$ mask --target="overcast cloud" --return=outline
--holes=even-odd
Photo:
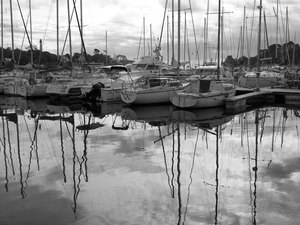
[[[107,1],[97,0],[82,0],[83,4],[83,28],[84,42],[88,53],[93,55],[93,50],[97,47],[102,53],[105,48],[105,33],[107,30],[108,36],[108,54],[113,55],[123,54],[132,59],[137,57],[138,49],[140,44],[139,56],[143,55],[144,47],[142,35],[143,25],[143,18],[145,18],[146,36],[145,51],[148,55],[150,44],[150,23],[152,27],[153,46],[158,43],[158,39],[160,36],[164,12],[165,0],[111,0]],[[259,4],[259,0],[223,0],[224,16],[224,55],[232,55],[236,57],[243,17],[244,6],[246,6],[248,35],[253,37],[251,49],[256,49],[256,39],[257,35],[258,15],[257,5]],[[56,53],[56,0],[31,0],[32,12],[32,32],[33,44],[39,46],[39,40],[43,39],[43,50]],[[186,10],[187,30],[192,60],[196,58],[196,54],[195,41],[196,41],[199,49],[200,58],[202,58],[203,46],[203,31],[205,14],[207,10],[207,0],[200,1],[190,0],[191,3],[196,35],[196,39],[194,38],[191,19],[191,11]],[[279,1],[279,35],[281,44],[284,40],[285,21],[286,15],[286,7],[288,7],[289,17],[290,39],[293,41],[295,37],[296,28],[300,22],[297,13],[300,9],[300,3],[296,0],[290,0],[288,1]],[[214,57],[217,40],[217,17],[218,1],[210,1],[209,30],[209,35],[210,57]],[[22,46],[24,34],[24,29],[17,3],[17,1],[13,1],[14,35],[15,48],[24,48],[29,45],[25,35],[23,47]],[[263,0],[263,8],[266,14],[269,37],[271,43],[275,43],[276,20],[273,8],[276,10],[276,4],[277,0]],[[67,16],[67,0],[59,0],[59,43],[61,52],[65,39],[68,25]],[[9,2],[8,0],[3,0],[4,16],[4,47],[11,47],[11,40]],[[71,28],[73,53],[80,51],[80,38],[75,14],[74,14]],[[20,0],[22,13],[26,22],[29,12],[29,0]],[[162,54],[166,59],[166,46],[167,40],[166,27],[165,25],[162,41]],[[183,11],[181,14],[181,43],[183,47],[184,22],[185,18]],[[181,0],[181,9],[189,9],[189,0]],[[171,25],[171,0],[169,0],[167,13]],[[175,12],[175,39],[177,39],[177,12]],[[76,0],[77,12],[80,13],[80,0]],[[69,44],[67,39],[65,53],[69,53]],[[70,0],[70,7],[73,7],[73,0]],[[175,6],[177,9],[177,1],[175,1]],[[29,21],[27,29],[29,30]]]

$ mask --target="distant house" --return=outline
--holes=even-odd
[[[125,55],[117,55],[116,54],[115,59],[117,62],[123,61],[127,61],[127,59]]]

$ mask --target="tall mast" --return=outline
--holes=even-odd
[[[146,49],[145,44],[145,17],[143,17],[143,55],[145,58],[146,52],[145,54]]]
[[[181,5],[181,1],[179,0],[178,1],[178,59],[177,74],[177,75],[179,79],[179,75],[180,61],[180,21],[181,19],[180,20],[181,7],[180,9]]]
[[[172,40],[171,38],[172,43],[171,41],[172,56],[171,63],[173,67],[174,61],[174,56],[175,58],[174,49],[174,41],[175,33],[174,22],[175,24],[174,19],[174,0],[172,0]]]
[[[261,24],[262,8],[262,0],[260,0],[260,5],[258,6],[259,12],[259,20],[258,35],[258,39],[257,54],[257,69],[259,73],[260,70],[260,54],[261,38]]]
[[[204,33],[203,37],[204,45],[204,49],[203,54],[204,52],[203,59],[203,66],[205,64],[206,60],[206,34],[207,26],[206,28],[207,24],[206,18],[204,18]]]
[[[220,27],[221,21],[221,0],[219,0],[218,7],[218,38],[217,53],[217,79],[221,78],[220,77],[220,38],[221,34],[220,36],[221,31]]]
[[[81,23],[81,27],[82,39],[83,37],[83,9],[82,0],[80,0],[80,17],[81,21],[80,25]],[[83,55],[83,46],[81,41],[81,55]],[[81,57],[82,59],[84,58],[82,57]]]
[[[30,30],[30,45],[32,45],[32,20],[31,5],[31,0],[29,0],[29,14]],[[31,52],[31,65],[33,65],[33,46],[30,46]]]
[[[70,56],[70,61],[72,65],[72,47],[71,32],[71,26],[70,22],[71,24],[70,12],[70,8],[69,8],[70,6],[69,1],[71,0],[67,0],[68,14],[68,24],[69,36],[69,40]]]
[[[275,62],[278,63],[278,35],[279,27],[278,18],[279,20],[278,16],[279,18],[278,14],[278,10],[279,0],[277,0],[276,15],[276,41],[275,56]]]
[[[244,55],[244,48],[245,32],[245,25],[246,11],[246,7],[244,6],[243,22],[242,31],[241,46],[241,57],[245,56]]]
[[[152,55],[153,51],[152,40],[152,24],[150,24],[150,54],[152,57],[153,53]]]
[[[205,55],[204,53],[205,56],[204,61],[205,64],[207,62],[208,52],[208,29],[209,19],[208,21],[209,15],[209,0],[207,0],[207,9],[206,24],[206,30],[204,35],[205,35],[204,51]]]
[[[105,43],[106,43],[105,47],[106,45],[105,50],[106,55],[105,58],[105,65],[107,65],[107,30],[105,33]]]
[[[193,29],[195,44],[196,51],[197,57],[197,62],[199,66],[200,64],[199,51],[197,41],[195,28],[192,9],[191,2],[191,0],[189,0],[189,4],[191,15]]]
[[[222,7],[222,11],[221,22],[221,63],[223,63],[224,53],[224,7]]]
[[[3,42],[3,0],[1,0],[1,64],[3,61],[4,57]]]
[[[184,53],[183,62],[185,62],[185,61],[186,57],[185,59],[186,53],[186,46],[187,42],[186,44],[187,40],[187,27],[186,14],[186,10],[184,13],[185,18],[184,16],[184,45],[183,50],[184,48],[183,53]]]
[[[167,16],[167,64],[168,66],[170,61],[169,60],[169,16]]]
[[[14,53],[14,36],[13,21],[13,15],[12,4],[12,0],[10,0],[10,10],[11,26],[11,32],[12,48],[12,58],[13,62],[15,60]]]
[[[56,20],[57,24],[56,23],[57,33],[57,62],[59,62],[59,55],[60,57],[59,48],[59,0],[56,0],[56,18],[57,16]]]

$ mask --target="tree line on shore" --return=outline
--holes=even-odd
[[[68,53],[62,56],[57,57],[57,55],[46,51],[41,51],[36,49],[32,51],[33,57],[33,64],[36,66],[41,66],[47,68],[57,67],[58,65],[68,67],[71,63],[71,57]],[[127,60],[125,56],[122,60],[114,59],[109,55],[101,53],[98,49],[94,49],[93,55],[87,54],[85,56],[80,53],[74,53],[72,57],[72,62],[74,65],[82,63],[82,62],[87,63],[95,63],[99,64],[106,65],[120,64],[125,65],[132,62],[131,60]],[[14,57],[15,65],[26,65],[31,63],[31,50],[25,50],[15,49],[13,53],[14,53]],[[3,48],[3,59],[1,59],[2,65],[11,60],[13,56],[12,50],[9,46],[7,49]],[[0,52],[2,49],[0,46]]]
[[[274,44],[265,49],[260,50],[260,57],[261,61],[260,64],[268,64],[272,65],[275,64],[287,66],[292,65],[296,66],[300,65],[300,48],[299,44],[294,44],[293,42],[289,42],[282,45],[278,45]],[[117,58],[113,58],[109,55],[101,53],[98,49],[94,49],[93,55],[87,54],[85,56],[80,53],[74,53],[72,57],[72,63],[76,65],[76,64],[87,63],[95,63],[105,65],[109,65],[118,64],[125,65],[134,61],[128,60],[124,55],[121,59]],[[33,55],[33,64],[37,66],[41,66],[45,68],[51,68],[56,67],[59,65],[67,67],[71,64],[71,57],[68,53],[62,56],[57,57],[57,55],[46,51],[41,51],[36,49],[32,51]],[[223,62],[223,66],[230,68],[241,67],[248,67],[252,68],[257,66],[257,56],[255,56],[248,58],[245,56],[235,58],[229,54]],[[15,65],[25,65],[31,63],[31,50],[26,50],[15,49],[14,51]],[[3,50],[3,55],[2,64],[12,58],[12,51],[9,47]],[[277,53],[276,50],[276,45],[277,47]],[[2,51],[1,46],[0,51]]]
[[[283,66],[299,66],[300,64],[300,48],[299,44],[295,44],[291,41],[282,45],[278,44],[278,45],[274,44],[265,49],[261,49],[260,52],[260,65],[273,65],[275,64]],[[232,55],[228,55],[223,63],[225,67],[233,68],[238,67],[246,67],[253,68],[257,66],[257,55],[254,56],[249,58],[245,56],[239,57],[234,58]],[[277,52],[276,49],[276,45],[277,47]]]

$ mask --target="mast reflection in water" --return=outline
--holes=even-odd
[[[98,104],[96,113],[85,110],[71,111],[56,109],[51,104],[51,111],[39,100],[40,107],[30,101],[31,108],[24,108],[19,105],[1,105],[0,156],[0,199],[0,224],[262,224],[299,224],[299,187],[300,181],[299,170],[299,110],[276,107],[263,108],[233,116],[227,116],[222,108],[199,110],[179,110],[169,105],[163,106],[131,107],[120,105]]]

